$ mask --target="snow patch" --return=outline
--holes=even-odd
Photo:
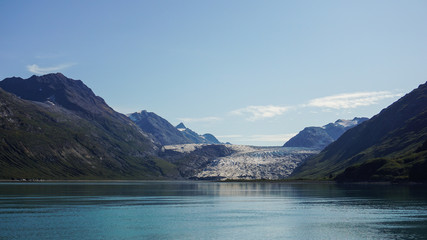
[[[131,114],[127,116],[134,122],[135,122],[139,120],[139,118],[134,116],[137,114]]]
[[[170,150],[182,153],[189,153],[195,151],[195,150],[200,148],[204,146],[206,144],[181,144],[177,145],[165,145],[164,148],[166,150]]]
[[[359,123],[355,120],[350,120],[340,119],[336,121],[335,124],[340,126],[347,127],[351,127],[356,125]]]

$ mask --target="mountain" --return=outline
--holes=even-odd
[[[144,179],[163,178],[177,174],[175,166],[157,157],[158,148],[149,137],[124,115],[116,112],[106,104],[104,100],[96,95],[81,81],[68,78],[59,73],[40,76],[35,76],[25,79],[15,77],[5,79],[0,82],[0,116],[0,179],[18,178],[71,179]]]
[[[193,142],[191,143],[202,144],[220,144],[220,143],[213,135],[208,133],[203,135],[200,135],[197,133],[188,128],[181,122],[181,123],[176,126],[176,130],[177,128],[186,138],[191,140]]]
[[[181,122],[182,123],[180,123],[175,127],[180,131],[185,131],[187,129],[185,125]]]
[[[352,120],[344,120],[342,119],[338,120],[334,123],[330,123],[322,127],[306,127],[295,136],[285,143],[282,147],[302,147],[319,149],[323,149],[331,143],[339,138],[344,132],[353,127],[369,119],[367,118],[355,118]]]
[[[184,136],[182,132],[177,129],[166,120],[154,113],[143,110],[138,113],[136,112],[129,115],[129,118],[141,129],[146,133],[150,133],[154,138],[157,141],[162,145],[184,144],[193,143],[193,142]]]
[[[0,82],[0,87],[6,91],[14,94],[23,99],[39,102],[48,102],[51,104],[55,104],[79,114],[93,117],[100,116],[108,116],[124,122],[128,121],[125,116],[116,112],[108,106],[102,98],[97,96],[80,80],[74,80],[66,77],[60,73],[50,74],[42,76],[33,76],[27,79],[18,78],[18,77],[7,78]]]
[[[393,181],[397,180],[418,181],[427,181],[427,175],[427,127],[427,84],[422,84],[416,89],[412,91],[367,121],[347,131],[337,140],[325,148],[319,155],[306,161],[295,170],[292,176],[293,178],[322,179],[334,178],[341,181]]]
[[[213,135],[209,133],[205,133],[207,134],[203,134],[202,137],[203,138],[208,142],[214,144],[221,144],[221,142],[219,142],[219,140]]]

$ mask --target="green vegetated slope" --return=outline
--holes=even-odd
[[[92,91],[81,82],[67,78],[61,74],[50,74],[40,77],[34,76],[29,79],[22,79],[18,78],[6,79],[0,82],[0,87],[16,94],[12,94],[0,89],[0,179],[23,178],[64,179],[153,179],[176,176],[178,173],[175,166],[161,159],[156,156],[157,148],[129,119],[111,109],[102,98],[95,96]]]
[[[298,179],[334,179],[342,181],[393,181],[398,180],[421,181],[427,181],[427,84],[423,84],[391,105],[369,120],[345,132],[339,139],[328,146],[318,155],[308,160],[295,170],[291,177]]]

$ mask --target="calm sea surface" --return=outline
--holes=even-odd
[[[225,183],[203,182],[173,182],[143,181],[138,182],[4,183],[0,183],[0,239],[191,239],[427,239],[427,185],[402,186],[398,185],[350,185],[302,183]]]

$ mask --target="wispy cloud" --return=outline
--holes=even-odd
[[[243,108],[231,111],[230,113],[234,115],[247,115],[247,120],[250,121],[255,121],[260,119],[269,118],[270,118],[281,115],[285,112],[290,109],[290,107],[280,106],[269,105],[265,106],[250,106]]]
[[[186,123],[203,122],[215,122],[220,121],[223,119],[218,117],[214,117],[210,116],[212,117],[193,118],[178,118],[178,120],[179,120]]]
[[[335,95],[319,98],[314,99],[304,106],[337,109],[345,109],[356,108],[362,106],[367,106],[371,105],[376,104],[381,100],[385,99],[399,97],[403,95],[399,93],[392,93],[388,91],[377,91],[375,92],[364,92],[348,93]]]
[[[29,65],[27,66],[27,70],[34,74],[41,75],[49,73],[56,72],[63,70],[76,64],[74,63],[69,63],[67,64],[61,64],[56,66],[48,67],[41,67],[35,64]]]

